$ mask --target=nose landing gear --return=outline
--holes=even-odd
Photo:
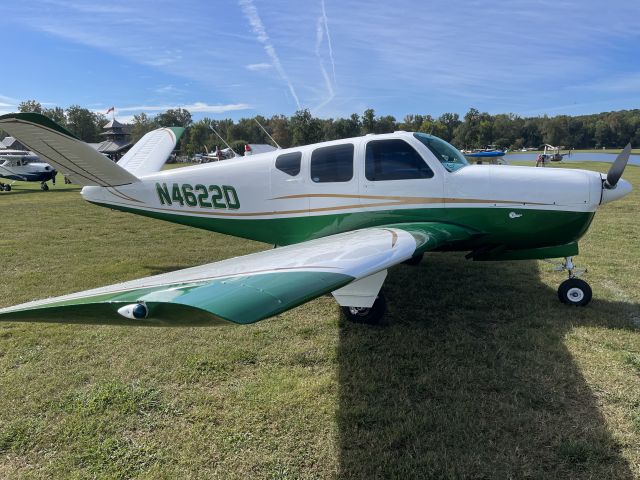
[[[572,257],[566,257],[564,263],[556,270],[561,271],[567,271],[569,275],[568,279],[561,283],[558,289],[558,297],[561,302],[568,305],[579,306],[585,306],[592,300],[592,290],[587,282],[577,277],[587,270],[581,269],[576,269]]]

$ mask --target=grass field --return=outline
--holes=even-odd
[[[599,153],[616,154],[620,153],[622,149],[573,149],[571,153]],[[513,151],[509,151],[509,154],[525,154],[538,153],[542,152],[542,149],[535,151],[523,152],[515,150]],[[632,148],[631,153],[634,154],[640,154],[640,148]],[[568,151],[568,149],[562,149],[562,153]]]
[[[587,308],[571,308],[558,303],[555,290],[564,277],[545,262],[469,262],[460,254],[428,254],[418,268],[404,265],[392,269],[384,287],[390,308],[384,326],[374,327],[347,323],[329,295],[256,325],[187,329],[0,323],[0,478],[232,478],[275,478],[632,479],[640,476],[640,168],[629,166],[625,176],[637,187],[633,194],[601,209],[582,244],[577,264],[590,269],[585,277],[594,289],[594,300]],[[204,263],[263,249],[264,245],[112,211],[82,202],[76,187],[60,187],[41,193],[36,185],[16,184],[12,192],[0,194],[2,229],[0,236],[0,307]],[[589,163],[581,166],[606,171],[607,165]]]

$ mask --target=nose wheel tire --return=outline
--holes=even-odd
[[[558,296],[561,302],[568,305],[579,306],[585,306],[592,300],[592,290],[588,283],[578,278],[571,278],[561,283],[558,289]]]
[[[374,325],[379,324],[386,311],[386,300],[382,294],[379,293],[374,303],[370,308],[362,307],[350,307],[346,306],[341,308],[347,320],[356,323]]]

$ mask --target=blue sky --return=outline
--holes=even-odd
[[[185,107],[197,118],[234,118],[293,114],[298,108],[308,108],[319,117],[347,116],[373,107],[378,115],[433,114],[449,112],[465,113],[470,106],[489,113],[511,112],[527,116],[588,113],[640,107],[640,30],[635,23],[640,17],[639,0],[582,1],[578,0],[443,1],[251,0],[205,1],[109,0],[4,0],[1,36],[4,51],[0,82],[0,112],[15,111],[20,100],[35,99],[46,105],[68,106],[74,103],[103,113],[112,104],[123,121],[142,111],[152,115],[170,108]]]

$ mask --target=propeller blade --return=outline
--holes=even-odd
[[[616,159],[609,170],[606,181],[604,183],[604,187],[610,189],[615,187],[622,175],[629,159],[631,151],[631,143],[628,143],[621,152]]]

